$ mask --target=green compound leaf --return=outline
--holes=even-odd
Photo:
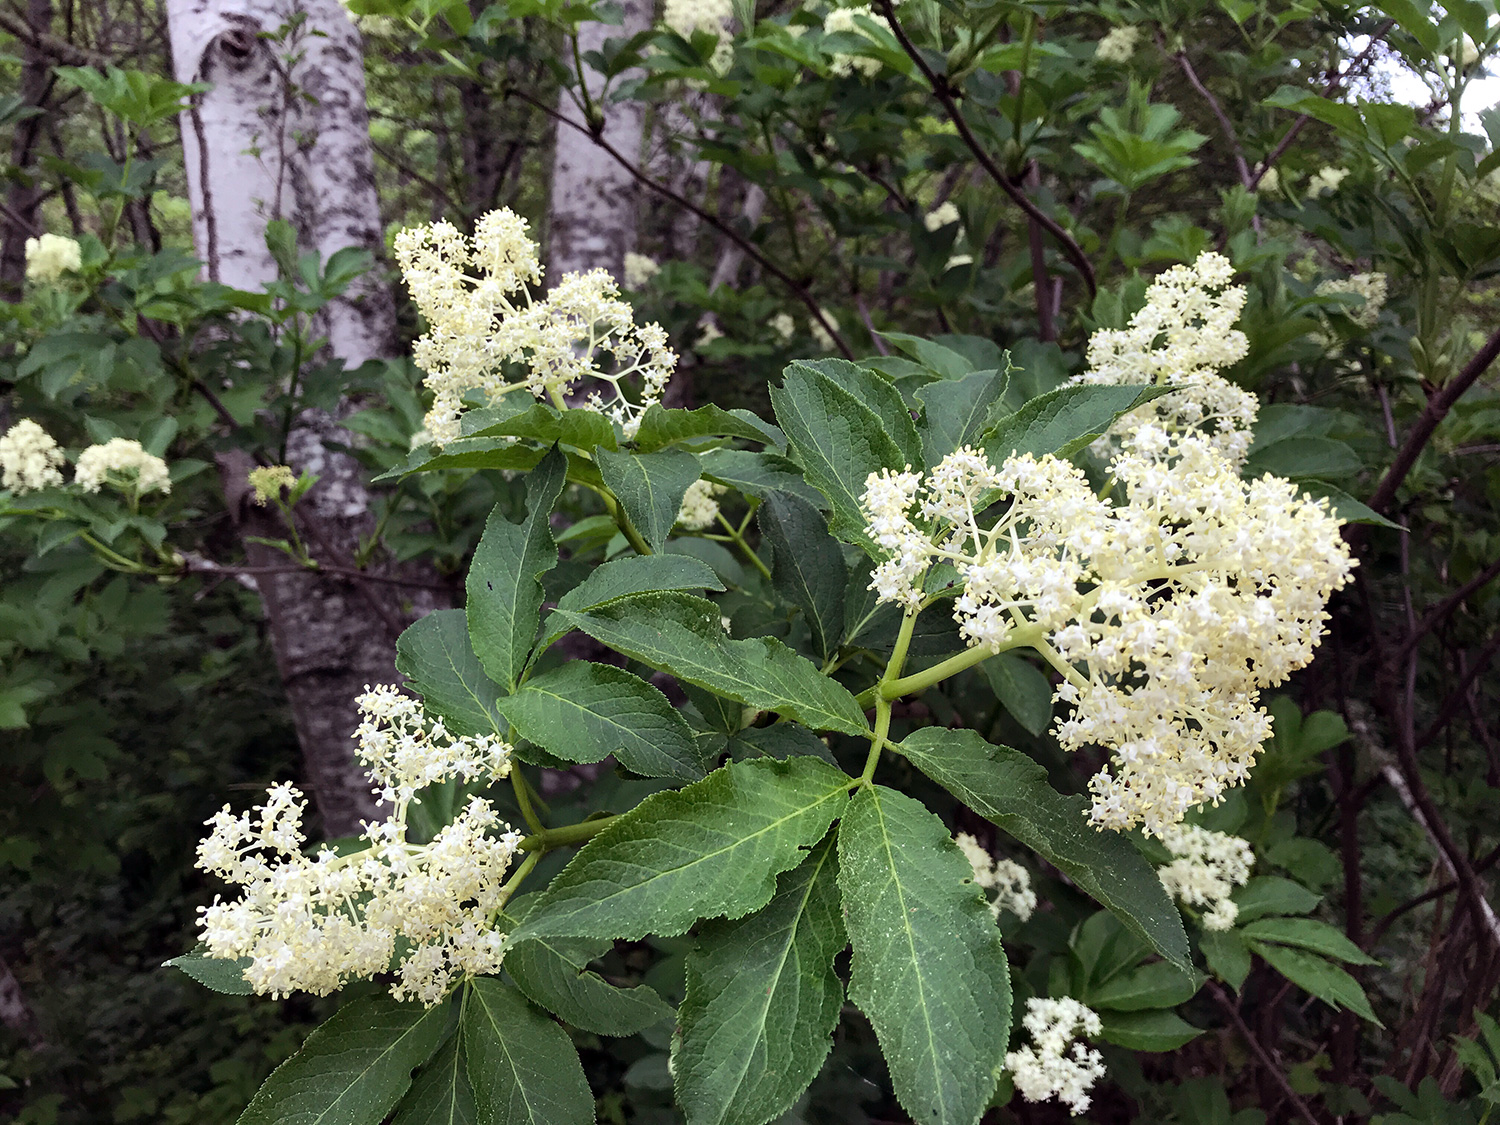
[[[1384,1026],[1376,1016],[1362,987],[1348,972],[1322,957],[1297,949],[1262,941],[1250,940],[1248,946],[1263,958],[1272,968],[1302,989],[1332,1006],[1346,1008],[1378,1026]]]
[[[659,404],[653,404],[646,410],[634,440],[635,447],[643,452],[652,452],[677,442],[714,437],[735,437],[779,447],[784,445],[785,439],[777,428],[761,420],[750,411],[739,409],[727,411],[715,405],[708,405],[691,411],[664,408]]]
[[[832,964],[847,943],[841,918],[833,839],[828,839],[813,850],[798,868],[781,876],[775,898],[759,912],[738,921],[707,924],[688,959],[686,997],[678,1015],[681,1037],[673,1057],[677,1100],[690,1125],[762,1125],[787,1110],[822,1068],[843,1003],[843,988]]]
[[[996,1087],[1009,1035],[1011,995],[1007,962],[998,931],[972,878],[972,871],[940,820],[914,799],[880,786],[862,788],[850,802],[838,835],[839,878],[845,918],[853,949],[849,996],[870,1019],[889,1067],[897,1098],[914,1121],[936,1125],[975,1125]]]
[[[391,1125],[476,1125],[477,1115],[473,1092],[466,1071],[466,1063],[460,1034],[455,1034],[419,1073],[397,1110]]]
[[[1278,876],[1255,876],[1231,896],[1238,908],[1237,921],[1241,927],[1256,919],[1270,915],[1304,915],[1313,910],[1323,898],[1294,881]]]
[[[990,744],[975,732],[931,727],[914,732],[893,748],[964,803],[1060,869],[1164,957],[1186,970],[1191,966],[1190,947],[1178,913],[1151,865],[1138,853],[1127,836],[1094,830],[1087,822],[1087,799],[1057,793],[1047,782],[1045,770],[1024,753]]]
[[[480,438],[506,436],[528,439],[546,446],[561,443],[590,452],[597,447],[612,450],[617,448],[615,429],[606,417],[591,410],[572,409],[561,412],[546,404],[535,403],[524,411],[468,434],[466,438]]]
[[[756,514],[763,538],[771,547],[773,586],[784,599],[801,609],[810,628],[815,646],[825,661],[837,649],[844,625],[844,592],[847,576],[841,546],[827,531],[821,512],[804,500],[785,492],[772,492]]]
[[[695,782],[708,772],[689,726],[660,690],[621,668],[576,660],[525,683],[512,695],[499,701],[498,708],[519,735],[567,762],[597,762],[613,753],[625,767],[642,776],[666,776]]]
[[[1007,456],[1030,454],[1039,457],[1049,454],[1067,458],[1106,432],[1118,417],[1173,389],[1166,386],[1075,385],[1061,387],[1031,400],[1014,413],[998,421],[984,437],[983,447],[992,462],[998,466]]]
[[[506,954],[505,969],[528,999],[572,1025],[597,1034],[612,1036],[629,1036],[673,1016],[673,1010],[647,985],[619,989],[587,969],[588,964],[609,952],[613,943],[606,939],[574,938],[554,938],[524,941]],[[512,929],[537,901],[537,895],[528,895],[511,903],[501,920]]]
[[[656,793],[616,820],[591,840],[553,881],[510,938],[513,942],[542,937],[581,937],[638,939],[648,934],[671,936],[685,932],[698,918],[738,918],[766,904],[775,892],[776,876],[800,863],[804,849],[819,841],[847,803],[848,775],[815,758],[798,758],[783,762],[766,759],[726,765],[699,782],[677,791]]]
[[[549,526],[550,513],[565,481],[567,461],[555,447],[529,476],[527,483],[527,514],[520,524],[510,522],[497,507],[489,516],[467,578],[467,617],[472,646],[489,677],[513,692],[536,636],[544,592],[539,577],[556,566],[559,557]]]
[[[755,452],[743,450],[717,449],[702,453],[699,458],[705,478],[733,488],[748,496],[762,499],[773,491],[791,492],[821,510],[828,508],[828,502],[821,493],[806,483],[798,466],[789,459],[775,452]]]
[[[833,730],[857,736],[868,732],[863,713],[851,694],[837,682],[820,674],[815,665],[773,638],[733,640],[724,635],[719,608],[708,600],[677,593],[640,595],[615,601],[585,613],[557,610],[554,616],[615,650],[690,683],[759,710],[776,712],[816,730]]]
[[[194,951],[163,962],[163,968],[175,968],[210,990],[228,995],[251,995],[253,990],[244,977],[244,971],[251,963],[249,958],[229,959],[214,958],[203,952],[205,948],[201,945]]]
[[[349,1001],[310,1035],[300,1051],[278,1067],[259,1089],[239,1120],[239,1125],[380,1125],[411,1085],[412,1071],[432,1057],[446,1035],[450,1014],[445,1004],[428,1009],[416,1004],[398,1002],[384,992]]]
[[[674,525],[684,494],[701,475],[700,465],[693,455],[680,449],[644,454],[615,453],[600,449],[595,459],[604,482],[618,499],[628,517],[653,551],[660,551]]]
[[[924,406],[923,415],[917,426],[922,441],[924,464],[930,468],[951,452],[975,441],[984,429],[991,410],[1004,394],[1008,381],[1008,372],[993,370],[975,372],[925,385],[915,392],[915,397]]]
[[[867,367],[838,358],[797,361],[794,365],[807,368],[830,380],[875,412],[883,428],[896,444],[906,462],[913,465],[919,464],[922,451],[921,441],[908,404],[893,382]]]
[[[906,454],[884,426],[876,410],[836,382],[807,364],[795,363],[787,368],[783,386],[770,388],[770,398],[792,451],[803,466],[807,482],[817,488],[831,504],[833,514],[830,527],[834,534],[873,553],[874,549],[864,531],[866,521],[858,506],[868,475],[886,468],[900,469],[921,459],[918,439],[916,459]],[[896,392],[874,373],[862,372],[865,379]]]
[[[467,619],[463,609],[436,610],[405,628],[397,642],[396,668],[410,681],[409,686],[423,698],[425,709],[441,717],[452,731],[466,735],[490,734],[503,730],[496,705],[500,689],[489,679],[472,647]]]
[[[468,1076],[473,1089],[479,1125],[592,1125],[595,1119],[595,1104],[574,1046],[563,1028],[531,1007],[518,991],[494,977],[475,977],[464,996],[461,1029]]]
[[[1377,960],[1369,956],[1343,933],[1326,923],[1306,918],[1269,917],[1250,922],[1240,930],[1244,938],[1303,948],[1330,958],[1358,965],[1379,964]]]

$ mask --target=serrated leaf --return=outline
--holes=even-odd
[[[1065,458],[1082,449],[1109,429],[1116,419],[1173,388],[1157,386],[1073,385],[1058,388],[1029,401],[1012,414],[1001,419],[984,434],[983,447],[993,464],[999,465],[1008,456],[1030,454],[1036,457],[1052,454]]]
[[[735,922],[708,923],[701,932],[697,948],[688,956],[686,998],[678,1014],[681,1036],[673,1056],[677,1101],[691,1125],[762,1125],[787,1110],[821,1069],[843,1004],[843,988],[832,963],[847,943],[841,919],[833,840],[828,839],[813,850],[798,868],[779,877],[777,895],[757,913]]]
[[[476,1125],[477,1113],[473,1093],[467,1074],[460,1034],[454,1034],[432,1060],[419,1073],[401,1102],[390,1125]]]
[[[562,443],[590,452],[596,448],[615,450],[617,445],[614,427],[608,419],[599,413],[585,409],[558,410],[546,404],[535,403],[525,410],[465,435],[469,439],[509,436],[531,440],[546,446]]]
[[[606,562],[592,570],[584,580],[561,597],[556,608],[574,611],[583,611],[616,599],[639,593],[678,591],[724,590],[724,584],[708,564],[692,556],[668,552],[646,556],[630,555]],[[549,614],[543,626],[542,647],[546,647],[570,630],[570,626]]]
[[[1168,1009],[1137,1012],[1101,1012],[1102,1036],[1107,1042],[1132,1050],[1161,1053],[1176,1050],[1202,1033],[1202,1029],[1193,1026]]]
[[[553,881],[510,938],[514,941],[540,937],[585,937],[638,939],[648,934],[670,936],[684,932],[699,918],[738,918],[766,904],[774,893],[776,876],[801,862],[802,850],[819,840],[847,803],[848,776],[816,758],[798,758],[783,762],[765,759],[723,766],[704,780],[679,790],[653,794],[598,833]]]
[[[1329,502],[1329,508],[1337,518],[1350,523],[1369,524],[1400,531],[1407,530],[1404,526],[1381,515],[1343,490],[1322,480],[1310,479],[1302,479],[1297,482],[1301,491],[1315,499],[1326,498]]]
[[[772,584],[782,597],[801,609],[811,631],[815,646],[825,662],[837,648],[843,630],[844,596],[847,575],[841,547],[828,532],[822,515],[811,505],[790,493],[772,492],[758,510],[757,518],[763,541],[772,549]]]
[[[816,666],[771,637],[733,640],[724,635],[718,607],[705,599],[673,593],[640,595],[621,599],[585,613],[558,610],[555,616],[621,653],[690,683],[759,710],[776,712],[816,730],[834,730],[857,736],[868,732],[863,713],[848,690],[819,672]]]
[[[409,454],[405,462],[373,478],[372,483],[399,479],[412,473],[449,470],[481,470],[485,469],[524,472],[533,469],[543,457],[544,451],[503,438],[460,438],[437,449],[430,445],[420,446]]]
[[[1090,990],[1084,998],[1088,1006],[1101,1010],[1136,1011],[1174,1007],[1193,998],[1205,978],[1197,972],[1185,972],[1169,962],[1160,961],[1142,965],[1117,975],[1097,988]]]
[[[1364,467],[1362,460],[1348,444],[1331,438],[1312,436],[1294,436],[1259,448],[1246,461],[1241,474],[1247,479],[1253,479],[1269,472],[1278,476],[1293,478],[1345,477],[1360,472]]]
[[[523,993],[533,1002],[572,1025],[597,1034],[612,1036],[629,1036],[673,1016],[673,1011],[649,985],[621,988],[610,984],[586,966],[611,950],[613,943],[607,939],[573,938],[546,938],[522,942],[505,955],[505,969]],[[539,896],[529,894],[509,905],[503,923],[512,928],[535,904]]]
[[[1332,959],[1360,965],[1378,964],[1377,959],[1369,956],[1342,932],[1324,922],[1307,918],[1271,917],[1256,920],[1244,925],[1240,931],[1247,940],[1267,941],[1306,949]]]
[[[450,1014],[444,1004],[428,1009],[416,1004],[398,1002],[384,992],[349,1001],[310,1035],[299,1052],[278,1067],[256,1093],[238,1121],[238,1125],[379,1125],[411,1085],[412,1071],[432,1057],[447,1031]]]
[[[1046,676],[1031,663],[1016,655],[1001,653],[984,661],[981,668],[997,698],[1024,729],[1034,735],[1040,735],[1048,727],[1052,717],[1052,687]]]
[[[493,977],[477,977],[471,981],[464,998],[462,1022],[463,1047],[480,1125],[592,1125],[595,1119],[594,1101],[572,1042],[560,1026],[532,1008],[517,990]]]
[[[1096,831],[1088,824],[1086,798],[1059,794],[1047,783],[1045,770],[1023,753],[988,743],[975,732],[931,727],[914,732],[894,748],[968,806],[1069,875],[1078,887],[1110,910],[1122,923],[1170,961],[1184,968],[1191,966],[1190,947],[1179,914],[1152,867],[1123,835]]]
[[[1304,951],[1273,943],[1249,940],[1249,947],[1263,958],[1273,969],[1305,991],[1334,1007],[1346,1008],[1378,1026],[1384,1026],[1376,1016],[1363,989],[1349,973],[1326,959]]]
[[[940,343],[904,333],[894,332],[881,332],[881,336],[945,381],[957,381],[973,371],[975,366],[968,357]]]
[[[924,408],[918,427],[926,466],[932,468],[946,455],[976,440],[985,427],[991,410],[1003,395],[1008,381],[1006,371],[975,371],[960,378],[952,378],[924,385],[914,395]]]
[[[843,387],[804,364],[791,364],[781,387],[771,387],[770,394],[779,424],[787,435],[789,445],[804,470],[806,480],[826,497],[833,511],[830,528],[836,536],[874,552],[864,530],[866,521],[858,506],[868,476],[885,468],[901,469],[905,464],[914,464],[886,431],[876,413]],[[869,379],[879,381],[878,376],[866,373]]]
[[[827,746],[818,736],[798,723],[778,722],[765,727],[750,727],[737,731],[729,741],[727,748],[730,754],[736,758],[765,756],[780,760],[800,756],[816,756],[831,764],[836,764]]]
[[[1269,915],[1307,914],[1321,901],[1321,897],[1300,884],[1278,876],[1255,876],[1231,896],[1238,908],[1237,921],[1242,926],[1255,919]]]
[[[712,437],[734,437],[777,446],[784,446],[784,437],[778,428],[765,422],[747,410],[726,410],[711,404],[692,410],[668,409],[654,403],[646,410],[634,440],[635,447],[643,452],[652,452],[677,442]]]
[[[864,366],[839,358],[795,361],[791,366],[805,368],[829,379],[873,411],[907,463],[915,465],[920,461],[922,449],[910,407],[895,384]]]
[[[972,881],[972,871],[941,821],[916,800],[881,786],[860,788],[842,819],[838,838],[839,880],[847,928],[853,949],[849,996],[873,1024],[899,1101],[915,1121],[937,1125],[975,1125],[995,1090],[1009,1036],[1011,995],[1007,961],[997,929],[982,896]]]
[[[544,592],[539,577],[557,565],[558,554],[549,526],[550,513],[565,481],[567,461],[555,447],[527,478],[527,514],[520,523],[511,523],[497,507],[490,513],[467,578],[467,618],[472,646],[490,679],[514,691],[536,635]]]
[[[514,694],[499,701],[497,707],[519,735],[565,761],[590,763],[614,754],[626,768],[641,776],[678,778],[694,782],[707,773],[689,726],[660,690],[621,668],[576,660],[522,684]]]
[[[407,627],[397,640],[396,669],[408,679],[410,688],[423,698],[425,709],[442,718],[449,729],[464,735],[492,734],[503,730],[496,705],[500,689],[487,677],[471,644],[467,619],[464,610],[436,610]]]
[[[718,449],[702,453],[699,458],[704,476],[712,481],[731,487],[748,496],[761,499],[773,491],[791,492],[821,510],[828,509],[828,502],[823,495],[806,483],[796,463],[774,452],[755,452],[743,450]]]
[[[214,958],[196,950],[164,962],[163,968],[175,968],[210,990],[229,995],[250,995],[254,991],[244,977],[244,971],[251,963],[250,958],[228,959]]]
[[[653,551],[660,551],[674,525],[686,490],[702,475],[697,458],[685,451],[674,450],[645,454],[616,453],[600,450],[595,459],[604,482],[619,501],[628,517]]]
[[[1237,931],[1206,931],[1202,936],[1200,944],[1209,967],[1215,975],[1229,985],[1237,992],[1241,989],[1252,967],[1251,954]]]

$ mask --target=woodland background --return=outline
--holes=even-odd
[[[899,373],[904,334],[985,337],[1041,390],[1080,370],[1088,331],[1125,323],[1154,271],[1217,247],[1242,271],[1251,354],[1229,374],[1267,403],[1326,407],[1321,430],[1260,437],[1262,467],[1343,490],[1403,527],[1350,527],[1362,561],[1356,588],[1339,596],[1322,654],[1277,703],[1289,734],[1221,824],[1253,839],[1263,872],[1290,875],[1378,965],[1356,970],[1384,1027],[1331,1011],[1258,963],[1241,994],[1210,984],[1194,1017],[1209,1033],[1171,1054],[1114,1053],[1091,1118],[1102,1121],[1483,1121],[1500,1098],[1478,1023],[1500,984],[1500,923],[1489,903],[1499,851],[1500,409],[1493,383],[1500,344],[1500,113],[1461,101],[1500,39],[1494,3],[1344,5],[1325,0],[1176,0],[1069,4],[907,0],[898,19],[951,45],[944,55],[866,22],[824,36],[824,10],[777,3],[568,6],[559,0],[451,3],[357,0],[358,24],[332,0],[0,0],[0,429],[29,416],[74,442],[136,436],[175,463],[171,507],[111,533],[167,552],[145,569],[111,568],[74,538],[0,516],[0,1115],[21,1122],[228,1122],[331,1003],[223,998],[158,965],[192,945],[195,909],[216,891],[191,865],[202,821],[221,805],[291,777],[312,788],[326,836],[346,835],[369,807],[347,747],[355,692],[390,678],[396,635],[409,620],[462,599],[462,575],[488,509],[517,486],[491,471],[370,485],[371,476],[401,463],[422,416],[420,373],[403,357],[420,327],[386,255],[394,230],[443,217],[463,228],[498,205],[530,217],[552,273],[603,265],[624,280],[642,320],[660,319],[684,359],[671,404],[767,407],[766,389],[791,357],[843,352]],[[661,1041],[581,1039],[602,1121],[674,1121]],[[870,1036],[841,1038],[801,1120],[896,1122]],[[284,460],[321,478],[296,512],[320,576],[286,565],[278,516],[246,502],[245,469]],[[983,692],[912,705],[1026,742],[1075,790],[1092,766],[1066,760]],[[25,242],[46,231],[82,239],[84,268],[55,286],[27,283]],[[620,949],[618,971],[675,994],[682,941]],[[554,800],[610,804],[630,782],[581,770],[548,779]],[[1377,270],[1390,296],[1379,310],[1319,284]],[[1406,67],[1432,94],[1415,107],[1395,102],[1382,82]],[[995,1120],[1061,1121],[1060,1110],[1014,1104]],[[1317,710],[1342,722],[1295,739],[1296,716]],[[721,13],[737,39],[731,64],[715,58]],[[1044,910],[1026,940],[1051,942]]]

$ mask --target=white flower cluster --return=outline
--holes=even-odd
[[[996,897],[988,903],[991,914],[998,921],[1001,911],[1008,911],[1025,921],[1030,918],[1036,907],[1037,897],[1031,886],[1029,872],[1017,862],[1009,859],[992,857],[972,834],[959,832],[954,840],[971,865],[975,884],[983,889],[996,892]]]
[[[1106,1073],[1101,1053],[1075,1041],[1069,1053],[1068,1044],[1079,1034],[1093,1036],[1102,1033],[1102,1022],[1097,1014],[1077,1000],[1067,997],[1052,999],[1032,997],[1027,1000],[1027,1013],[1022,1021],[1034,1044],[1006,1053],[1003,1066],[1011,1072],[1015,1087],[1027,1101],[1037,1102],[1055,1097],[1076,1115],[1087,1111],[1091,1102],[1088,1092],[1096,1081]]]
[[[1315,172],[1308,182],[1307,191],[1310,197],[1319,197],[1336,193],[1344,179],[1349,175],[1349,169],[1340,167],[1326,166]]]
[[[1112,29],[1097,42],[1095,58],[1102,63],[1122,64],[1128,62],[1133,56],[1140,33],[1140,27],[1133,25],[1123,25]]]
[[[1344,314],[1355,324],[1366,329],[1374,327],[1388,296],[1388,279],[1382,271],[1356,274],[1344,279],[1331,279],[1321,282],[1316,289],[1316,294],[1320,296],[1336,294],[1353,294],[1361,298],[1364,304],[1360,307],[1343,309]]]
[[[306,856],[301,820],[307,801],[288,783],[271,787],[265,804],[237,817],[226,807],[207,822],[213,832],[198,847],[198,866],[244,889],[240,899],[199,909],[202,937],[212,957],[251,959],[243,976],[256,992],[278,996],[298,990],[327,995],[352,979],[386,973],[400,959],[394,996],[433,1005],[444,997],[456,976],[497,972],[503,955],[503,936],[491,927],[504,878],[521,836],[502,826],[489,802],[477,796],[425,846],[406,841],[406,812],[420,789],[450,777],[487,781],[504,777],[510,770],[510,746],[491,737],[462,738],[427,720],[419,702],[383,685],[361,696],[357,752],[393,813],[387,821],[365,824],[364,848],[341,855],[328,847]]]
[[[1273,166],[1265,169],[1258,183],[1258,192],[1263,195],[1276,193],[1280,187],[1280,175],[1278,169]]]
[[[293,469],[286,465],[259,466],[247,473],[247,482],[252,490],[254,503],[260,506],[264,506],[274,499],[279,499],[282,489],[289,489],[295,486],[297,478]]]
[[[0,487],[21,494],[64,484],[60,467],[64,462],[63,452],[52,437],[37,423],[29,419],[21,419],[0,438]]]
[[[25,244],[26,276],[28,280],[45,284],[56,283],[65,272],[79,270],[81,266],[81,245],[74,239],[45,232],[38,238],[28,238]]]
[[[924,216],[924,227],[929,232],[935,232],[951,224],[959,222],[961,217],[957,207],[950,199],[942,203]]]
[[[790,313],[783,311],[773,316],[769,322],[769,327],[783,343],[791,341],[796,332],[796,322]]]
[[[862,17],[890,31],[890,25],[884,16],[874,12],[869,5],[849,7],[833,7],[825,16],[823,34],[848,33],[871,38],[867,30],[860,25],[856,17]],[[830,68],[834,76],[845,77],[857,72],[867,77],[877,74],[883,66],[879,59],[839,52],[833,55]]]
[[[687,530],[701,531],[711,526],[719,516],[720,508],[716,496],[726,491],[725,486],[701,479],[689,486],[680,505],[675,523]]]
[[[628,289],[637,290],[645,288],[660,271],[661,267],[653,258],[637,252],[631,251],[625,254],[623,260],[623,271],[625,284]]]
[[[607,383],[608,398],[595,390],[583,405],[605,415],[632,437],[648,405],[658,402],[677,361],[659,324],[635,325],[630,305],[619,299],[615,280],[605,270],[567,273],[544,298],[532,299],[529,287],[540,283],[542,268],[525,220],[506,208],[482,216],[471,239],[445,221],[401,231],[396,237],[395,252],[409,289],[430,328],[414,347],[414,357],[435,397],[423,428],[436,445],[458,438],[465,393],[478,389],[493,401],[522,386],[539,399],[561,404],[581,378]],[[633,375],[641,380],[639,402],[627,398],[623,383]],[[508,381],[507,366],[522,369],[518,381]]]
[[[695,31],[709,32],[719,38],[709,64],[716,73],[725,74],[733,60],[733,45],[730,27],[733,16],[733,0],[665,0],[662,19],[664,25],[685,39],[690,39]]]
[[[1233,326],[1247,301],[1244,287],[1230,285],[1234,268],[1225,256],[1206,251],[1190,266],[1177,264],[1154,279],[1146,294],[1146,302],[1124,330],[1100,329],[1090,337],[1087,356],[1090,369],[1071,381],[1078,384],[1140,385],[1156,384],[1183,387],[1183,391],[1162,396],[1119,421],[1111,432],[1119,435],[1151,419],[1169,432],[1206,431],[1219,451],[1238,466],[1246,457],[1259,404],[1255,396],[1229,382],[1217,372],[1241,359],[1248,351],[1247,337]],[[1116,444],[1108,437],[1101,439],[1098,448],[1106,454]]]
[[[1170,895],[1189,905],[1209,908],[1201,917],[1204,930],[1220,931],[1232,929],[1239,907],[1231,899],[1234,889],[1247,883],[1255,861],[1253,850],[1246,840],[1229,834],[1212,831],[1198,826],[1179,824],[1159,834],[1161,840],[1175,859],[1158,869],[1159,878]]]
[[[79,456],[75,470],[75,482],[87,492],[97,492],[106,484],[137,496],[156,490],[169,494],[171,486],[168,467],[164,460],[146,451],[138,441],[115,437],[106,443],[88,447]]]

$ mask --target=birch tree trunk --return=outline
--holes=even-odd
[[[584,132],[560,122],[556,128],[549,222],[548,272],[554,280],[564,272],[602,267],[621,277],[624,254],[636,245],[638,190],[634,179]],[[634,100],[602,106],[598,100],[604,86],[603,75],[586,64],[581,78],[594,105],[603,117],[603,139],[634,161],[641,159],[645,105]],[[600,49],[608,38],[630,37],[650,26],[653,6],[649,0],[623,0],[623,27],[590,20],[579,27],[579,55]],[[570,120],[588,126],[573,98],[565,92],[559,100],[559,113]]]
[[[350,245],[378,251],[382,240],[367,117],[360,36],[336,0],[249,0],[166,0],[176,79],[212,84],[181,122],[196,245],[211,279],[252,291],[277,274],[265,241],[266,224],[281,217],[296,226],[300,244],[327,256]],[[354,700],[364,686],[394,678],[394,640],[410,615],[432,609],[439,601],[418,576],[403,572],[414,585],[307,573],[260,575],[258,582],[274,650],[304,755],[305,772],[328,836],[354,835],[376,812],[369,784],[353,757],[351,736],[358,722]],[[312,557],[330,565],[351,568],[360,539],[373,531],[369,492],[357,462],[332,446],[354,440],[334,415],[309,409],[300,415],[287,441],[288,462],[321,478],[295,510]],[[335,355],[351,366],[389,353],[395,332],[391,294],[371,282],[331,304],[321,326]],[[249,505],[246,472],[256,464],[249,450],[236,450],[219,459],[224,492],[252,566],[285,564],[285,556],[249,540],[286,537],[269,510]],[[293,38],[279,43],[275,37],[298,12],[306,18]]]

